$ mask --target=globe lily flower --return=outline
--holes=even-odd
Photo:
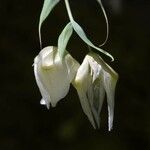
[[[108,116],[109,132],[112,128],[114,115],[114,98],[116,83],[118,78],[118,74],[109,66],[103,60],[98,54],[91,52],[84,58],[82,65],[81,63],[81,65],[78,70],[74,81],[73,84],[77,90],[84,113],[85,113],[93,126],[95,128],[100,126],[100,114],[105,95],[106,92],[107,98],[108,110],[109,118]]]
[[[77,70],[79,66],[78,62],[68,53],[65,55],[63,59],[61,59],[56,47],[52,46],[47,46],[49,47],[44,48],[34,60],[34,72],[37,84],[41,93],[42,97],[42,99],[40,103],[47,106],[48,109],[50,104],[53,106],[51,107],[55,107],[58,101],[66,96],[69,90],[70,84],[73,80],[76,74]]]

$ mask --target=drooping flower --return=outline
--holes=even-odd
[[[94,128],[98,127],[99,129],[100,123],[100,114],[105,95],[106,92],[107,98],[108,110],[109,118],[108,116],[109,132],[112,128],[114,115],[114,99],[115,89],[118,77],[118,74],[107,64],[104,61],[99,55],[92,52],[91,52],[84,58],[83,62],[79,68],[76,75],[75,79],[73,83],[78,93],[82,107],[84,112],[87,116]]]
[[[69,90],[70,84],[74,78],[76,74],[77,70],[79,66],[78,62],[68,53],[65,55],[63,59],[61,59],[57,49],[58,48],[53,46],[49,46],[43,49],[42,49],[38,56],[34,59],[34,72],[37,84],[41,93],[42,97],[42,98],[40,103],[46,105],[48,109],[50,104],[53,106],[51,107],[55,107],[58,101],[66,96]]]

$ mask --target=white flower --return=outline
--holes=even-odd
[[[40,103],[46,105],[48,109],[50,104],[53,106],[51,107],[55,107],[58,101],[66,96],[69,90],[70,84],[74,78],[76,74],[77,70],[79,66],[78,62],[69,54],[67,53],[63,59],[61,59],[58,52],[56,47],[51,46],[44,48],[34,60],[34,72],[37,84],[41,93],[42,97],[42,99]]]
[[[103,102],[105,95],[105,91],[107,96],[108,110],[109,116],[108,121],[109,127],[109,131],[112,129],[114,113],[114,100],[115,88],[118,77],[118,75],[111,67],[106,64],[100,56],[92,52],[86,56],[78,70],[73,84],[77,90],[80,100],[82,107],[84,112],[87,116],[94,128],[98,127],[99,129],[100,123],[100,114]]]

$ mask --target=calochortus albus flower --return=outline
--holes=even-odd
[[[55,107],[58,101],[65,97],[69,90],[71,82],[76,89],[78,93],[83,110],[92,124],[94,128],[98,127],[99,129],[100,123],[100,114],[103,102],[106,94],[107,95],[108,111],[109,117],[108,122],[109,126],[109,130],[111,130],[113,122],[114,112],[114,96],[116,83],[118,78],[118,74],[109,66],[105,63],[101,57],[95,53],[91,52],[86,56],[81,65],[65,50],[74,30],[82,40],[85,43],[91,48],[93,48],[98,51],[104,54],[114,60],[113,56],[104,50],[94,44],[90,41],[82,27],[74,20],[69,2],[69,0],[64,0],[69,18],[70,21],[65,27],[59,36],[58,41],[58,48],[53,46],[45,47],[47,48],[42,49],[41,28],[43,23],[52,11],[53,9],[61,0],[44,0],[44,2],[39,21],[39,36],[40,46],[42,50],[34,60],[34,72],[37,84],[42,95],[41,104],[45,105],[49,108],[50,103],[52,107]],[[104,8],[102,4],[101,0],[97,0],[98,4],[100,5],[106,19],[107,33],[105,41],[100,46],[104,45],[107,41],[109,33],[109,28],[107,16]]]
[[[70,84],[73,80],[75,77],[77,70],[79,66],[78,62],[68,53],[61,59],[59,54],[57,48],[53,46],[48,46],[40,51],[39,55],[34,59],[34,72],[37,84],[41,93],[42,97],[41,104],[43,104],[47,106],[48,109],[50,104],[53,106],[51,107],[55,107],[58,101],[66,96],[69,90]]]
[[[81,65],[78,70],[73,84],[77,90],[80,100],[82,107],[84,112],[87,116],[94,128],[98,127],[99,129],[100,123],[100,114],[104,98],[106,92],[107,98],[108,110],[109,118],[108,116],[109,131],[112,129],[114,113],[114,100],[115,88],[118,77],[118,75],[109,65],[105,63],[101,57],[97,54],[92,52],[90,52],[84,59],[82,64]]]

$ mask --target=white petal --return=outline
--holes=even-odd
[[[105,91],[104,86],[102,82],[103,81],[100,81],[99,86],[99,101],[98,112],[99,116],[102,108],[102,107],[105,96]]]
[[[72,82],[75,77],[75,76],[80,65],[70,54],[67,54],[65,57],[65,61],[67,66],[68,74],[70,82]]]
[[[41,99],[40,104],[42,105],[46,105],[46,101],[43,99]]]
[[[114,111],[114,103],[115,89],[118,78],[118,74],[107,64],[104,61],[100,56],[94,53],[90,53],[89,55],[100,65],[101,65],[103,74],[101,78],[103,80],[102,85],[103,85],[107,95],[108,110],[109,118],[108,116],[109,131],[111,130],[113,125]]]
[[[78,89],[77,91],[79,96],[82,108],[84,112],[87,116],[89,120],[93,126],[95,128],[96,128],[93,115],[91,109],[89,102],[86,95],[86,91],[85,91],[82,89]]]
[[[48,109],[49,107],[49,103],[48,99],[50,99],[50,96],[47,92],[41,81],[40,77],[38,73],[38,64],[39,62],[35,63],[34,64],[34,72],[36,81],[40,91],[43,98],[44,100],[45,98],[45,102]],[[36,59],[37,61],[37,56]]]
[[[83,89],[87,90],[90,85],[89,83],[93,80],[90,78],[93,78],[89,76],[91,76],[91,71],[89,63],[87,59],[87,55],[84,60],[83,61],[83,62],[80,66],[77,72],[75,79],[74,86],[82,86],[83,88]]]
[[[91,104],[92,111],[94,115],[94,117],[99,128],[100,126],[100,114],[102,106],[104,99],[105,93],[103,81],[102,82],[103,73],[101,65],[96,61],[95,60],[94,58],[89,55],[88,56],[88,61],[90,65],[90,67],[93,73],[92,74],[93,82],[90,84],[92,84],[90,90],[88,90],[88,94],[89,96],[88,98]],[[93,96],[90,96],[91,95]]]
[[[74,80],[74,85],[77,90],[79,97],[82,108],[84,112],[87,116],[94,128],[96,128],[93,115],[92,113],[91,106],[89,100],[87,96],[88,89],[90,86],[92,82],[92,78],[90,72],[91,72],[89,64],[86,58],[85,58],[83,62],[79,68],[76,75],[75,82]]]
[[[109,131],[111,130],[113,125],[114,111],[114,105],[115,89],[118,77],[117,75],[116,78],[113,78],[112,75],[108,74],[110,73],[104,72],[104,86],[107,96],[108,110],[109,116],[108,121],[109,127]]]
[[[94,58],[89,55],[87,55],[87,58],[89,63],[92,70],[93,82],[98,78],[99,78],[100,74],[102,70],[102,68],[94,59]]]
[[[100,114],[104,99],[105,95],[105,91],[102,83],[100,79],[97,79],[95,84],[94,82],[93,85],[93,93],[94,97],[93,95],[92,106],[92,110],[96,121],[99,129],[100,125]]]

